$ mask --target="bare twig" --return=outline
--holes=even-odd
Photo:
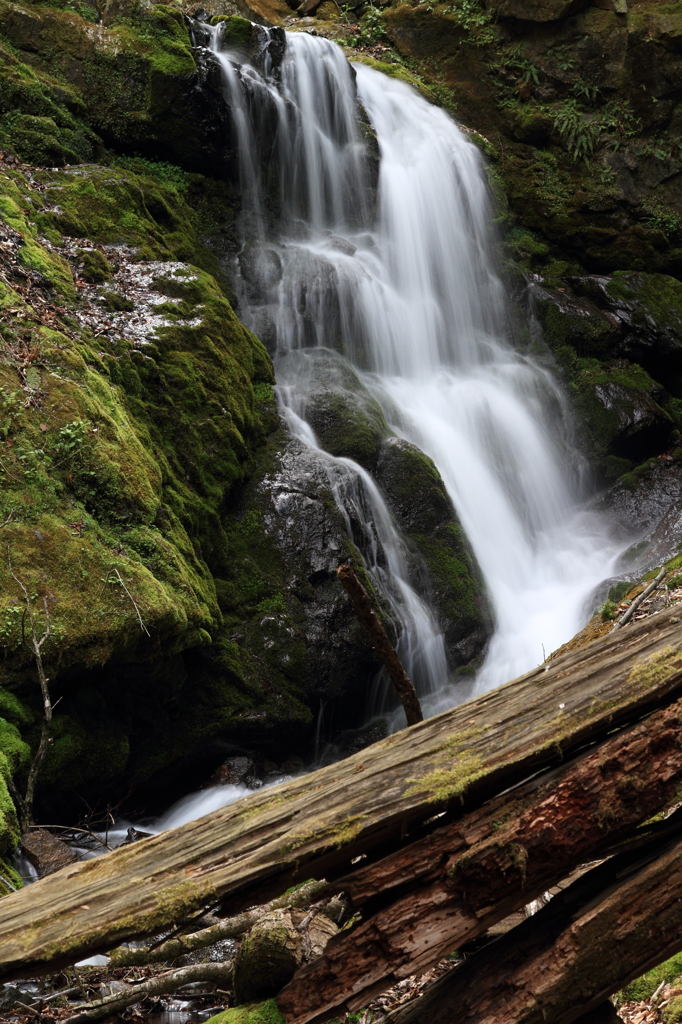
[[[118,569],[114,567],[114,570],[119,582],[125,591],[131,602],[136,612],[139,622],[141,630],[148,636],[150,636],[148,629],[144,623],[138,606],[124,582]]]
[[[16,1004],[32,1014],[36,1016],[40,1016],[40,1014],[37,1010],[30,1006],[16,999]]]
[[[16,887],[4,876],[0,874],[0,881],[6,885],[11,891],[17,891]]]
[[[155,947],[133,949],[123,946],[109,953],[112,967],[146,965],[150,963],[170,960],[181,955],[213,944],[219,940],[241,936],[251,929],[264,914],[273,910],[304,906],[310,902],[311,898],[328,884],[324,881],[310,881],[293,892],[278,898],[263,906],[231,918],[226,918],[211,926],[196,932],[168,939]]]
[[[15,573],[12,564],[9,544],[7,550],[8,563],[10,574],[24,594],[25,612],[22,618],[22,634],[24,641],[33,654],[36,665],[43,703],[43,719],[39,747],[29,771],[25,796],[18,809],[23,833],[32,822],[32,806],[37,779],[49,746],[52,723],[52,707],[48,684],[49,680],[45,675],[42,657],[42,647],[51,634],[51,625],[49,611],[46,597],[42,598],[45,618],[45,631],[39,640],[31,599],[27,588]],[[24,628],[27,615],[32,638],[27,642]]]
[[[81,991],[81,987],[70,987],[54,993],[53,993],[48,996],[41,996],[37,1003],[33,1007],[34,1009],[38,1007],[42,1004],[51,1002],[60,997],[69,997],[77,994]]]
[[[630,620],[637,609],[642,603],[657,587],[663,579],[666,574],[666,568],[664,567],[646,589],[639,594],[617,622],[612,626],[612,631],[624,625]]]
[[[97,841],[101,845],[111,851],[113,848],[98,835],[90,830],[79,826],[68,826],[47,824],[45,825],[30,825],[29,828],[43,829],[48,831],[53,830],[59,830],[72,833],[76,833],[89,836]]]
[[[6,520],[2,523],[0,523],[0,529],[1,529],[10,524],[14,521],[14,510],[10,510],[10,512]]]
[[[67,1019],[63,1024],[83,1024],[110,1016],[147,997],[173,992],[191,982],[200,981],[212,982],[223,985],[232,985],[233,960],[216,963],[197,964],[165,972],[150,980],[126,986],[125,990],[103,1000],[94,1001],[90,1004],[75,1008],[75,1014]]]

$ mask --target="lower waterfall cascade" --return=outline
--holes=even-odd
[[[266,331],[275,362],[282,410],[291,430],[311,446],[318,443],[306,417],[306,383],[316,357],[332,348],[348,361],[382,408],[392,432],[414,443],[435,461],[487,583],[496,629],[475,687],[480,693],[537,665],[582,626],[590,593],[611,571],[619,551],[600,518],[581,509],[576,458],[570,443],[570,413],[550,367],[513,348],[505,290],[491,260],[491,214],[482,156],[450,117],[403,83],[359,63],[350,66],[337,44],[305,33],[287,33],[281,68],[274,70],[269,56],[277,30],[262,29],[259,68],[247,64],[223,42],[221,24],[209,28],[209,47],[223,69],[225,93],[235,126],[244,199],[241,229],[246,251],[257,261],[258,290],[236,268],[241,317],[261,337]],[[403,625],[399,650],[430,714],[454,702],[435,621],[405,578],[397,535],[377,489],[357,464],[320,453],[335,477],[338,502],[373,506],[367,528],[385,551],[386,575]],[[279,211],[274,227],[264,210],[274,190]],[[379,150],[378,177],[372,181],[371,134]],[[380,572],[376,557],[369,571]],[[260,169],[268,166],[267,185]]]

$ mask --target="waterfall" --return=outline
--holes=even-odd
[[[485,577],[495,617],[495,632],[476,686],[485,691],[535,666],[583,625],[590,593],[611,571],[618,552],[601,520],[581,508],[571,441],[570,413],[550,366],[515,348],[505,292],[491,257],[491,215],[482,156],[450,118],[403,83],[360,64],[349,66],[338,45],[306,33],[288,33],[281,66],[250,66],[223,41],[220,26],[210,30],[210,47],[223,67],[225,93],[233,113],[244,199],[241,230],[245,245],[235,271],[243,321],[268,342],[277,367],[281,407],[292,431],[308,444],[320,448],[306,416],[310,362],[332,349],[341,356],[327,362],[330,375],[346,359],[381,406],[391,429],[426,452],[437,465]],[[370,572],[380,575],[402,629],[401,652],[432,712],[454,701],[435,618],[409,584],[399,537],[370,474],[348,459],[335,459],[321,451],[340,508],[353,507],[373,541],[363,548]],[[383,571],[371,543],[387,552]]]

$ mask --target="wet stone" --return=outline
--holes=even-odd
[[[64,842],[44,829],[35,829],[25,834],[22,839],[22,847],[24,854],[36,870],[41,878],[53,873],[66,866],[79,860],[77,853]]]

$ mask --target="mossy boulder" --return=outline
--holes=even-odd
[[[259,1003],[242,1005],[225,1011],[208,1019],[207,1024],[284,1024],[285,1019],[279,1011],[275,998]]]
[[[200,242],[193,216],[176,189],[128,171],[82,166],[47,176],[49,188],[37,192],[19,169],[8,173],[1,182],[0,206],[14,251],[17,280],[30,283],[22,293],[2,284],[0,300],[6,310],[0,366],[0,428],[3,480],[1,521],[12,564],[2,561],[0,611],[1,679],[8,709],[1,750],[26,740],[35,746],[39,733],[39,695],[32,658],[21,641],[25,598],[15,576],[28,588],[40,634],[50,616],[51,635],[42,650],[55,700],[62,698],[55,716],[54,742],[41,781],[53,796],[68,787],[99,786],[126,778],[143,780],[187,755],[257,705],[260,692],[246,696],[236,672],[201,654],[220,642],[223,620],[214,579],[224,577],[231,558],[224,508],[275,421],[271,363],[261,344],[239,322],[217,280],[201,267],[171,259],[181,253],[212,269],[218,264]],[[155,317],[146,335],[127,334],[128,315],[102,312],[104,330],[120,315],[122,332],[98,338],[87,310],[102,287],[91,279],[109,276],[112,288],[135,293],[138,312],[147,297]],[[163,235],[149,209],[149,197],[172,215],[176,230]],[[77,216],[79,245],[63,239],[60,227]],[[88,285],[81,278],[85,256],[97,253]],[[307,720],[311,712],[299,702],[294,717]],[[15,760],[12,766],[20,781],[27,763]],[[43,245],[40,229],[52,240]]]
[[[433,461],[412,444],[396,437],[388,437],[382,442],[376,473],[376,478],[399,528],[417,555],[413,569],[420,591],[427,597],[439,616],[451,666],[456,667],[469,662],[481,653],[490,634],[491,618],[482,575],[469,546],[441,477]]]
[[[88,161],[101,147],[101,140],[126,152],[135,151],[203,171],[211,165],[220,174],[229,156],[229,119],[216,70],[208,61],[197,65],[183,12],[173,4],[109,3],[96,30],[84,11],[30,3],[24,6],[3,2],[0,6],[0,142],[32,163],[55,165]]]
[[[532,286],[532,304],[543,330],[543,336],[564,372],[580,425],[580,442],[583,452],[605,481],[609,482],[632,469],[650,455],[656,455],[666,450],[681,424],[682,405],[643,367],[627,358],[627,354],[644,352],[649,366],[657,372],[664,354],[677,349],[674,305],[659,326],[643,301],[630,300],[630,309],[618,308],[625,300],[616,297],[627,289],[626,282],[644,279],[654,292],[661,275],[639,275],[626,274],[613,277],[592,277],[570,278],[559,285]],[[671,374],[662,375],[670,389],[675,388],[675,357],[670,360]]]
[[[349,560],[362,572],[361,535],[352,537],[332,491],[334,471],[323,454],[293,437],[282,427],[268,439],[249,480],[225,521],[231,559],[216,587],[223,616],[225,639],[215,653],[218,662],[231,667],[247,685],[263,688],[266,698],[252,713],[275,726],[278,706],[283,714],[290,694],[298,694],[301,724],[311,720],[307,707],[333,701],[339,726],[361,724],[367,690],[381,664],[336,578],[336,567]],[[372,582],[362,573],[365,584],[373,594]],[[282,723],[275,727],[283,733]]]

